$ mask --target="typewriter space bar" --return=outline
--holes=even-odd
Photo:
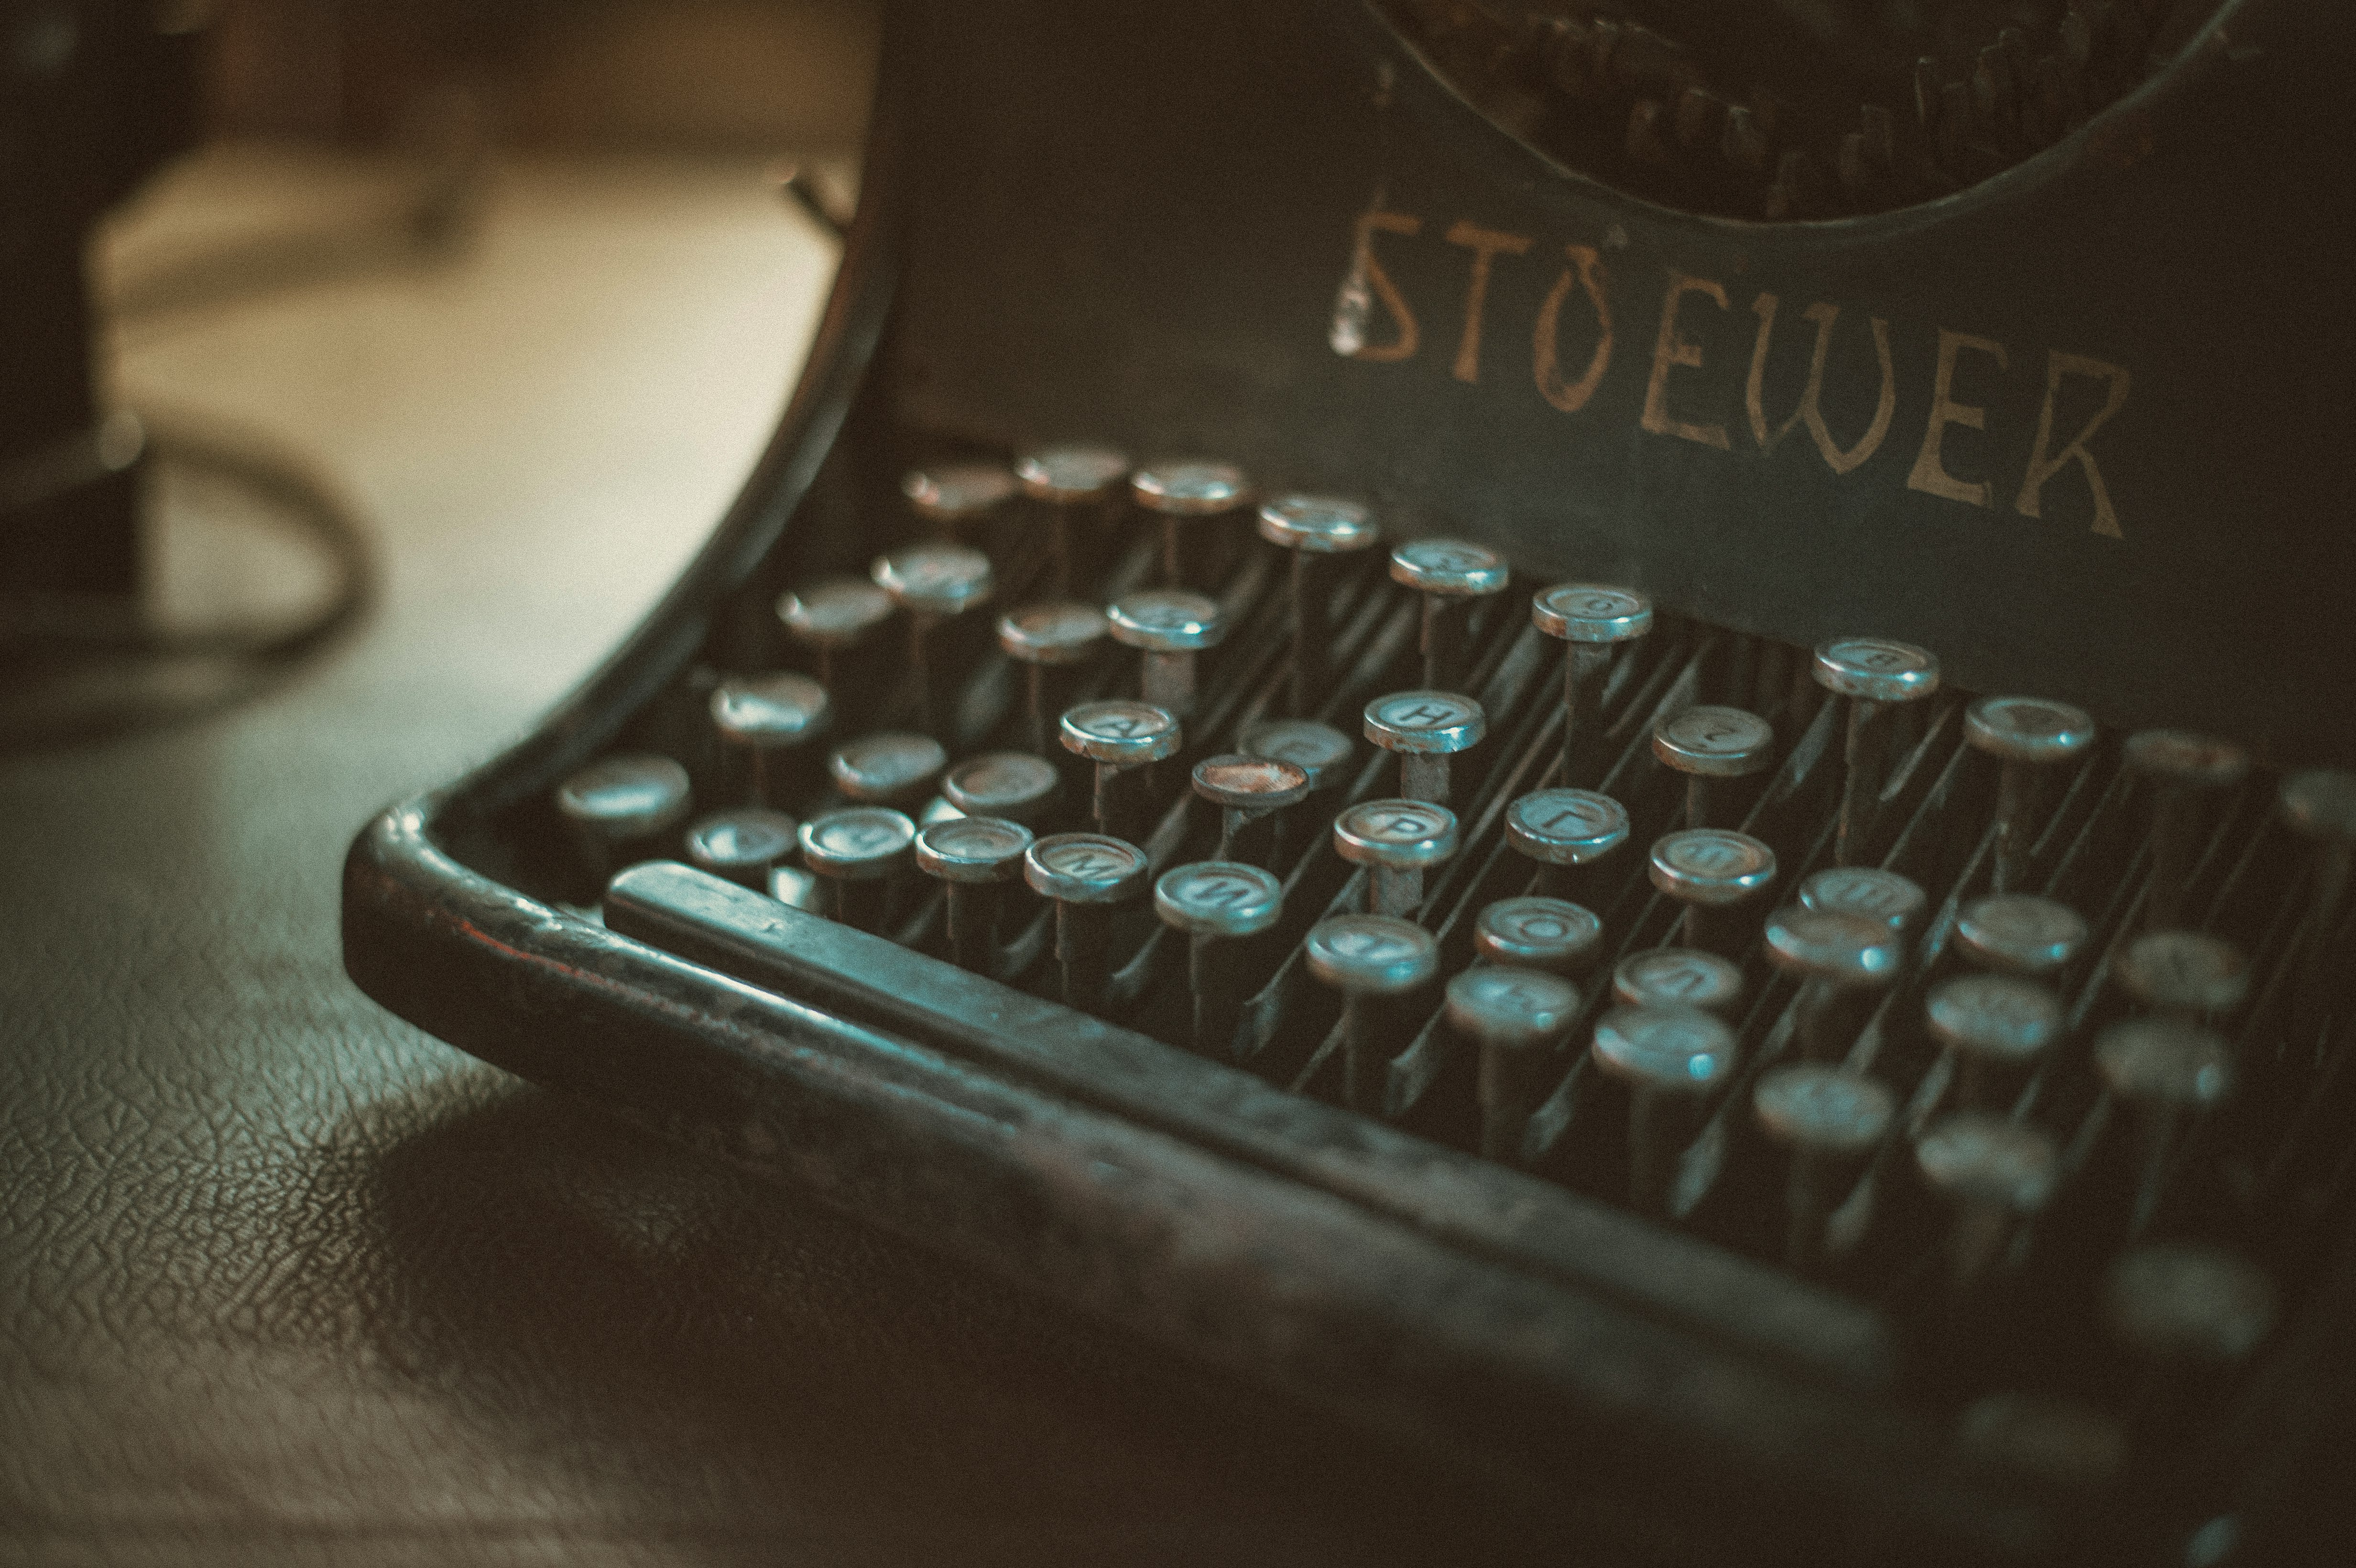
[[[1354,1201],[1499,1264],[1608,1296],[1651,1315],[1777,1356],[1853,1389],[1886,1386],[1895,1356],[1883,1321],[1862,1306],[1569,1191],[1271,1087],[1255,1078],[673,862],[649,862],[621,872],[606,893],[604,914],[610,929],[690,961],[861,1022],[891,1029],[960,1060]]]

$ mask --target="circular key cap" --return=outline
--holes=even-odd
[[[1650,877],[1657,890],[1689,905],[1721,906],[1741,901],[1765,888],[1776,875],[1776,861],[1772,848],[1755,837],[1729,829],[1701,829],[1673,832],[1655,841],[1650,856]]]
[[[1446,756],[1477,745],[1485,733],[1485,715],[1479,702],[1460,694],[1431,691],[1408,691],[1379,698],[1365,705],[1363,717],[1365,737],[1389,751],[1405,755]]]
[[[902,477],[902,493],[916,512],[927,520],[953,525],[984,515],[1012,497],[1016,490],[1016,476],[1001,464],[969,463],[911,470]]]
[[[1581,905],[1557,898],[1532,896],[1497,900],[1484,906],[1477,916],[1473,940],[1476,953],[1490,963],[1578,975],[1590,966],[1600,952],[1603,934],[1601,919]]]
[[[1189,934],[1229,938],[1256,934],[1271,927],[1281,914],[1282,885],[1273,874],[1257,866],[1224,861],[1203,861],[1174,868],[1156,880],[1153,901],[1156,912],[1165,924]]]
[[[1137,470],[1130,480],[1133,500],[1144,509],[1166,516],[1202,517],[1226,513],[1246,504],[1249,498],[1249,484],[1241,470],[1228,464],[1206,461],[1161,463]]]
[[[1256,522],[1258,535],[1269,542],[1290,550],[1323,555],[1351,553],[1370,547],[1379,541],[1380,529],[1369,510],[1358,503],[1333,496],[1290,495],[1269,501],[1259,508]]]
[[[1722,1014],[1740,1000],[1744,987],[1740,967],[1718,955],[1696,949],[1666,946],[1640,951],[1621,960],[1613,971],[1613,996],[1629,1007],[1650,1008],[1692,1008]]]
[[[798,831],[804,861],[816,874],[845,880],[873,880],[892,875],[906,863],[917,833],[914,823],[905,813],[884,807],[865,806],[836,810],[805,821]]]
[[[1853,636],[1832,639],[1815,649],[1812,672],[1816,683],[1837,695],[1878,702],[1905,702],[1927,697],[1938,690],[1941,677],[1937,658],[1928,651],[1908,644],[1884,638]]]
[[[1537,592],[1532,602],[1532,623],[1542,635],[1579,644],[1607,645],[1641,637],[1651,630],[1655,612],[1649,596],[1633,590],[1603,584],[1570,582],[1555,585]]]
[[[796,746],[825,731],[831,720],[831,703],[826,689],[819,682],[797,674],[780,673],[724,678],[713,690],[709,702],[713,725],[723,742],[763,751]]]
[[[910,546],[879,558],[873,564],[872,577],[897,605],[916,614],[937,617],[954,616],[988,599],[994,586],[989,557],[978,550],[942,542]]]
[[[1561,1037],[1574,1022],[1580,1008],[1579,991],[1568,982],[1551,975],[1519,967],[1472,966],[1451,976],[1446,987],[1445,1011],[1452,1026],[1483,1044],[1520,1051]]]
[[[1119,450],[1091,444],[1060,444],[1033,449],[1018,456],[1013,475],[1023,492],[1031,498],[1060,506],[1074,506],[1105,499],[1116,492],[1131,469],[1130,457]]]
[[[1960,946],[1976,963],[1998,972],[2029,976],[2047,975],[2069,964],[2083,947],[2090,934],[2085,921],[2075,912],[2053,901],[2033,895],[2009,894],[1981,898],[1963,907],[1954,931]]]
[[[1312,793],[1343,782],[1341,776],[1355,754],[1350,738],[1328,725],[1304,719],[1260,720],[1247,728],[1242,738],[1244,750],[1251,754],[1293,763],[1306,772]]]
[[[2111,1330],[2118,1342],[2152,1361],[2222,1364],[2246,1360],[2270,1333],[2277,1317],[2277,1292],[2267,1275],[2247,1261],[2215,1247],[2185,1243],[2152,1243],[2122,1254],[2111,1266],[2105,1278],[2104,1310]]]
[[[829,774],[838,790],[852,800],[876,805],[907,801],[928,792],[948,761],[944,748],[931,737],[909,732],[881,731],[846,742],[835,749],[829,758]]]
[[[1460,600],[1483,596],[1502,591],[1507,584],[1510,568],[1503,556],[1488,547],[1462,540],[1432,538],[1407,541],[1393,547],[1388,571],[1393,581],[1421,593],[1443,599]]]
[[[2187,930],[2149,933],[2134,940],[2118,962],[2114,972],[2129,997],[2144,1007],[2158,1011],[2201,1016],[2231,1012],[2247,997],[2250,982],[2248,965],[2238,946],[2221,938]]]
[[[2060,1176],[2059,1152],[2051,1136],[2040,1129],[1983,1113],[1967,1111],[1950,1114],[1932,1124],[1915,1144],[1916,1165],[1933,1189],[1954,1201],[1991,1209],[2011,1216],[2026,1216],[2041,1209],[2052,1194]]]
[[[2251,768],[2249,753],[2237,743],[2217,737],[2182,731],[2147,730],[2130,735],[2123,745],[2123,757],[2128,767],[2147,778],[2204,791],[2226,788],[2242,781]]]
[[[1403,869],[1433,866],[1453,856],[1458,845],[1459,822],[1451,811],[1430,803],[1401,799],[1378,799],[1359,803],[1336,816],[1333,829],[1336,852],[1353,863]]]
[[[1024,877],[1033,891],[1060,903],[1108,904],[1127,901],[1143,891],[1149,869],[1144,851],[1124,840],[1092,833],[1066,833],[1038,838],[1024,854]]]
[[[700,869],[764,892],[769,891],[771,870],[795,851],[798,825],[790,815],[765,808],[750,807],[723,812],[701,819],[688,830],[685,842],[688,861]]]
[[[691,783],[686,769],[671,758],[649,754],[616,754],[602,758],[567,777],[554,794],[559,813],[595,840],[615,846],[666,832],[684,820],[691,804]]]
[[[2006,762],[2042,765],[2081,754],[2096,740],[2097,729],[2090,716],[2075,706],[2035,698],[1999,696],[1978,699],[1966,711],[1965,738],[1976,749]]]
[[[2289,774],[2280,785],[2279,806],[2284,822],[2302,837],[2330,844],[2356,844],[2356,773],[2329,769],[2313,769]]]
[[[2214,1031],[2183,1020],[2160,1016],[2122,1020],[2106,1027],[2095,1040],[2095,1061],[2108,1088],[2124,1099],[2170,1107],[2204,1108],[2222,1101],[2234,1081],[2232,1053],[2227,1042]]]
[[[1241,754],[1227,754],[1208,758],[1194,766],[1192,782],[1194,795],[1211,804],[1230,810],[1263,811],[1290,806],[1306,799],[1311,790],[1307,771],[1292,763]]]
[[[1183,735],[1178,720],[1162,707],[1134,699],[1118,699],[1084,703],[1068,710],[1060,720],[1060,737],[1066,749],[1091,761],[1120,767],[1130,767],[1173,756],[1182,748]]]
[[[1429,982],[1438,971],[1438,944],[1430,933],[1409,921],[1374,914],[1345,914],[1329,917],[1312,927],[1301,948],[1303,959],[1314,977],[1352,995],[1393,995],[1412,990]]]
[[[891,616],[894,607],[891,596],[874,583],[850,578],[827,580],[780,595],[776,610],[786,629],[799,644],[815,648],[832,649],[851,645],[869,635]]]
[[[1624,843],[1631,828],[1627,813],[1617,800],[1595,792],[1563,787],[1534,791],[1512,801],[1505,816],[1505,830],[1508,843],[1520,853],[1548,866],[1574,866],[1594,861]]]
[[[1655,757],[1667,766],[1688,775],[1718,778],[1745,776],[1764,769],[1772,760],[1773,731],[1764,719],[1741,709],[1703,706],[1688,709],[1656,724],[1651,742]]]
[[[1889,1089],[1874,1079],[1846,1070],[1815,1063],[1778,1067],[1762,1075],[1753,1090],[1753,1110],[1762,1127],[1775,1141],[1789,1147],[1834,1156],[1860,1154],[1877,1147],[1896,1118],[1896,1100]]]
[[[1606,1013],[1596,1026],[1592,1051],[1598,1065],[1612,1076],[1636,1088],[1699,1095],[1717,1084],[1733,1070],[1736,1040],[1727,1025],[1714,1015],[1695,1009],[1619,1007]]]
[[[949,882],[971,886],[1009,881],[1023,873],[1025,855],[1035,839],[1029,829],[1014,822],[998,818],[970,816],[930,824],[918,832],[915,846],[916,865],[926,875]]]
[[[1872,867],[1830,867],[1812,874],[1801,883],[1798,901],[1806,909],[1877,920],[1887,925],[1892,933],[1902,936],[1927,908],[1927,895],[1918,884],[1901,874]]]
[[[1026,606],[1002,614],[996,629],[1000,646],[1009,656],[1029,665],[1068,666],[1085,662],[1098,651],[1109,628],[1107,615],[1091,605],[1074,602],[1055,602]]]
[[[2009,975],[1966,975],[1943,982],[1931,992],[1924,1006],[1929,1033],[1944,1045],[1987,1063],[2023,1064],[2042,1054],[2061,1039],[2065,1019],[2060,998],[2045,987]]]
[[[1879,987],[1894,980],[1903,962],[1903,948],[1884,922],[1851,915],[1789,906],[1769,917],[1764,929],[1764,944],[1769,960],[1785,973],[1846,988]]]
[[[1227,632],[1225,618],[1216,601],[1205,595],[1183,590],[1163,588],[1138,591],[1114,602],[1108,617],[1113,638],[1123,645],[1153,653],[1188,652],[1216,646]]]
[[[943,779],[942,791],[950,805],[969,816],[997,817],[1029,824],[1033,823],[1052,806],[1060,779],[1053,763],[1032,753],[1006,752],[981,754],[955,765]]]

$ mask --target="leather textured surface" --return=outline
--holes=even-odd
[[[891,1238],[512,1080],[402,1026],[351,988],[337,959],[337,880],[342,849],[368,814],[496,747],[595,661],[676,572],[766,431],[824,283],[829,255],[744,168],[605,172],[540,165],[498,174],[477,242],[460,258],[125,325],[120,379],[131,398],[235,419],[313,458],[355,503],[380,552],[383,597],[357,635],[263,699],[190,726],[0,763],[0,1563],[1350,1563],[1495,1559],[1541,1528],[1473,1483],[1355,1437],[1315,1415],[1191,1369]],[[166,191],[140,224],[262,223],[315,208],[334,171],[218,158]]]

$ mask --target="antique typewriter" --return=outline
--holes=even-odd
[[[1596,1520],[1599,1561],[2209,1563],[2287,1561],[2349,1523],[2356,1316],[2356,899],[2351,528],[2331,452],[2347,412],[2348,286],[2312,242],[2348,205],[2349,27],[2322,0],[1929,0],[1768,5],[991,0],[895,16],[858,217],[819,342],[775,441],[701,557],[638,632],[534,734],[477,773],[387,811],[354,844],[344,884],[347,967],[383,1004],[468,1051],[1223,1365],[1539,1488]]]

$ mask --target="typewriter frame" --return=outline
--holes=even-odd
[[[2193,1499],[2123,1491],[2084,1506],[1957,1460],[1942,1432],[1888,1396],[1878,1345],[1762,1333],[1726,1309],[1730,1282],[1790,1294],[1783,1276],[1577,1195],[1547,1188],[1602,1244],[1585,1274],[1540,1270],[1450,1223],[1451,1205],[1511,1207],[1541,1183],[1386,1130],[1363,1152],[1395,1180],[1380,1195],[1254,1158],[1250,1137],[1205,1137],[1135,1114],[1120,1092],[1075,1093],[959,1040],[823,999],[798,1000],[652,947],[512,889],[462,859],[498,820],[591,758],[704,646],[721,603],[755,575],[847,431],[891,325],[916,115],[909,73],[885,69],[874,111],[862,203],[805,369],[776,432],[706,547],[627,641],[530,735],[477,771],[386,810],[355,840],[344,869],[344,962],[359,987],[391,1009],[475,1055],[1217,1364],[1284,1389],[1408,1444],[1432,1446],[1575,1504],[1604,1541],[1639,1562],[2183,1562],[2186,1540],[2221,1515],[2287,1552],[2303,1527],[2297,1494],[2329,1474],[2325,1435],[2344,1429],[2356,1362],[2356,1244],[2348,1244],[2291,1323],[2202,1461],[2219,1490]],[[1264,1088],[1245,1074],[1137,1037],[1155,1084],[1212,1098]],[[1301,1100],[1250,1133],[1349,1143],[1355,1117]],[[887,33],[886,62],[911,50],[912,18],[898,9]]]

